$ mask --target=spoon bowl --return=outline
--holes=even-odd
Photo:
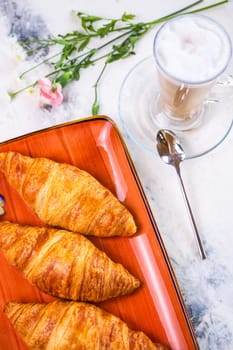
[[[180,142],[176,137],[176,136],[172,131],[165,129],[158,131],[157,138],[157,150],[161,158],[165,163],[169,165],[173,165],[181,163],[185,158],[185,153],[183,148]]]

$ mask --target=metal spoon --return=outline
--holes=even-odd
[[[166,164],[174,166],[180,182],[185,201],[190,217],[191,222],[195,236],[199,251],[202,259],[206,259],[206,256],[195,222],[189,202],[185,189],[181,175],[180,168],[180,164],[185,158],[185,153],[182,146],[176,136],[171,130],[163,129],[158,131],[156,139],[157,147],[158,152],[161,158]]]

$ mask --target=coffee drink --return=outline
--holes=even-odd
[[[230,60],[232,52],[232,46],[230,38],[222,26],[209,17],[195,14],[191,14],[177,17],[167,22],[160,28],[155,37],[154,44],[154,55],[158,70],[160,85],[160,97],[159,102],[161,110],[170,118],[174,118],[177,120],[192,119],[197,117],[200,113],[202,107],[203,101],[206,97],[219,76],[224,72]]]

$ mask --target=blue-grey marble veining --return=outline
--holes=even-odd
[[[233,290],[232,276],[229,270],[224,265],[216,265],[216,261],[208,258],[209,260],[204,262],[204,269],[199,267],[199,262],[190,260],[188,265],[182,266],[174,261],[173,262],[179,280],[183,288],[184,295],[188,295],[188,300],[185,301],[200,345],[202,350],[226,350],[231,349],[233,338],[232,330],[224,319],[226,312],[232,308],[232,304],[231,295],[229,295],[229,300],[222,301],[223,294],[222,290],[226,289]],[[207,257],[211,257],[210,253]],[[226,307],[226,302],[229,305]]]
[[[30,40],[36,40],[40,38],[44,38],[48,37],[48,32],[46,24],[43,20],[42,17],[34,13],[30,7],[30,3],[26,3],[25,0],[18,2],[11,0],[0,0],[0,7],[1,11],[6,17],[8,22],[9,30],[9,35],[16,36],[18,41],[22,42]],[[43,50],[39,54],[40,56],[47,53],[47,49]],[[30,49],[35,48],[37,44],[30,44]]]

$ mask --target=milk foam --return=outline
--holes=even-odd
[[[160,68],[170,75],[175,79],[186,81],[191,83],[209,80],[216,76],[224,70],[228,62],[231,55],[231,43],[228,36],[221,26],[205,16],[195,15],[185,15],[169,21],[158,31],[155,41],[155,57]]]

